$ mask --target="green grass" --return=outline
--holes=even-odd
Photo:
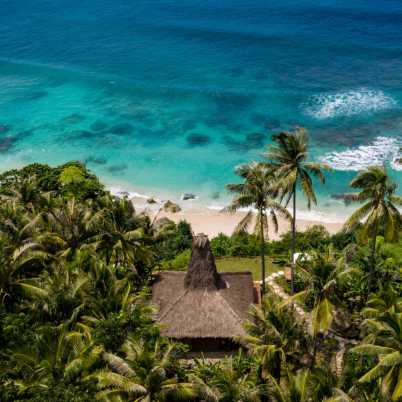
[[[219,272],[232,272],[251,271],[253,276],[253,280],[261,280],[261,276],[260,259],[259,257],[246,258],[242,257],[226,257],[222,258],[216,258],[216,265]],[[280,267],[273,264],[269,258],[266,258],[266,274],[267,276],[271,273],[278,271]]]

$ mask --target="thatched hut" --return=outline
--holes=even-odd
[[[167,271],[158,273],[153,286],[152,295],[153,303],[159,307],[158,321],[161,325],[163,335],[188,343],[193,351],[211,352],[231,349],[236,346],[232,338],[244,335],[243,322],[247,317],[249,306],[256,301],[251,272],[218,273],[207,236],[200,234],[194,238],[191,257],[187,272]]]

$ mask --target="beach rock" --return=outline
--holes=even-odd
[[[181,209],[179,205],[169,200],[165,202],[163,206],[163,211],[172,213],[176,213],[181,211]]]
[[[344,201],[345,204],[349,204],[350,202],[354,201],[354,196],[353,194],[343,193],[335,193],[330,195],[330,197],[335,200],[340,200]]]
[[[402,165],[402,157],[398,158],[397,157],[394,161],[394,163],[401,165]]]
[[[189,200],[196,199],[196,195],[192,193],[184,193],[183,195],[182,193],[181,199],[184,201]]]
[[[157,219],[153,224],[153,228],[158,232],[169,227],[174,227],[175,225],[175,223],[173,221],[166,217],[164,217]]]
[[[186,138],[188,145],[193,146],[203,146],[209,144],[211,140],[209,136],[201,134],[199,134],[193,133],[195,134],[191,134]]]
[[[145,201],[149,204],[156,204],[157,202],[154,198],[150,197],[152,198],[149,198]]]

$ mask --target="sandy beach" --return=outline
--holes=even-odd
[[[193,229],[194,233],[206,233],[211,239],[220,233],[231,235],[239,222],[245,216],[246,212],[237,212],[233,214],[228,213],[217,210],[199,206],[186,206],[186,202],[178,203],[182,209],[180,212],[170,213],[160,210],[160,204],[148,205],[144,204],[144,199],[133,198],[132,201],[138,212],[146,212],[152,219],[165,217],[177,223],[182,220],[189,222]],[[302,231],[314,225],[324,225],[330,233],[335,233],[341,229],[343,224],[341,221],[337,222],[325,222],[321,220],[311,220],[301,217],[297,219],[297,229]],[[269,239],[278,239],[280,235],[290,230],[290,223],[282,219],[279,219],[279,228],[278,233],[275,233],[272,223],[269,232]]]

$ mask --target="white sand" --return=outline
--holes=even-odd
[[[231,235],[239,221],[245,216],[246,212],[237,212],[234,214],[225,213],[217,210],[212,210],[207,208],[197,207],[186,207],[181,203],[182,211],[175,213],[168,213],[161,211],[158,214],[159,205],[150,206],[144,205],[143,199],[139,204],[137,199],[132,200],[138,211],[146,211],[151,218],[157,218],[166,217],[177,223],[182,220],[185,220],[191,224],[194,233],[206,233],[211,239],[221,233]],[[314,220],[297,219],[297,230],[304,230],[314,225],[323,225],[331,233],[335,233],[342,228],[342,222],[331,222],[331,223]],[[277,239],[281,234],[290,230],[290,223],[279,218],[279,229],[278,234],[274,232],[272,223],[270,226],[269,235],[269,239]]]

